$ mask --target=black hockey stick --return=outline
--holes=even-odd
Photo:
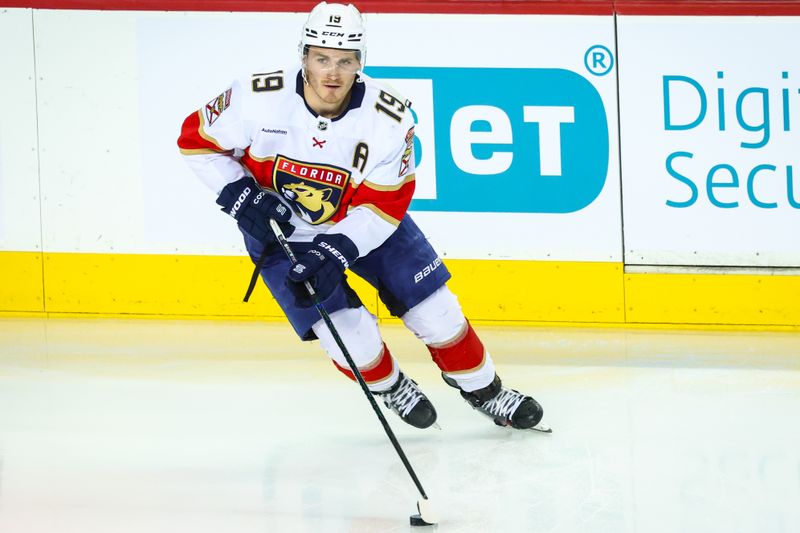
[[[305,286],[314,303],[315,307],[331,333],[337,345],[343,354],[351,370],[381,423],[388,437],[422,497],[417,503],[419,514],[410,516],[411,525],[433,525],[435,521],[428,497],[397,439],[369,389],[364,379],[346,348],[331,319],[310,283],[306,281]],[[289,243],[275,219],[270,219],[271,228],[292,264],[296,264],[297,260],[291,248]]]

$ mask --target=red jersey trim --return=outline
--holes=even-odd
[[[206,134],[203,130],[204,119],[202,115],[202,111],[198,111],[188,116],[184,121],[181,130],[177,143],[183,154],[190,155],[200,153],[226,153],[230,151],[221,147],[214,138]]]
[[[252,156],[248,147],[245,152],[240,161],[251,173],[256,180],[262,187],[275,190],[273,179],[273,170],[275,158],[274,156],[263,158]]]
[[[398,226],[409,207],[415,188],[415,180],[408,179],[396,189],[390,187],[385,190],[373,189],[367,181],[362,182],[355,193],[350,204],[351,208],[362,206],[369,209],[394,226]]]

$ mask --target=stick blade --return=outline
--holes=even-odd
[[[437,524],[438,516],[437,518],[429,499],[422,499],[417,502],[418,514],[410,516],[410,525],[415,526],[431,526]]]

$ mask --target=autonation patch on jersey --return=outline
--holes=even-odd
[[[462,68],[426,67],[368,67],[365,72],[372,77],[385,80],[411,102],[417,125],[416,154],[417,182],[424,194],[415,196],[410,209],[434,211],[561,213],[577,211],[591,204],[600,193],[606,181],[609,159],[609,135],[605,109],[600,95],[591,83],[577,73],[561,69]]]

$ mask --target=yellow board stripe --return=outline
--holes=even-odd
[[[248,304],[242,301],[254,266],[248,257],[143,255],[123,254],[90,254],[48,253],[44,256],[45,281],[44,286],[46,311],[52,313],[72,313],[127,314],[283,318],[283,313],[264,285],[259,283]],[[375,312],[375,300],[364,302]]]
[[[685,273],[677,274],[637,273],[625,275],[626,307],[627,321],[631,323],[653,323],[771,325],[800,325],[800,276],[745,275],[741,274],[697,274]]]
[[[497,320],[499,316],[508,321],[579,322],[605,322],[624,323],[623,302],[623,268],[621,263],[583,262],[550,262],[482,260],[446,260],[446,264],[454,277],[448,284],[453,290],[470,320]]]
[[[25,313],[30,312],[44,312],[43,293],[42,254],[37,252],[0,252],[0,310],[4,311]]]
[[[727,327],[800,330],[800,276],[782,275],[624,273],[622,263],[471,260],[446,260],[453,277],[449,284],[471,322],[487,324],[574,324],[616,326]],[[241,301],[253,268],[248,257],[0,252],[0,302],[0,316],[45,313],[50,316],[127,316],[285,320],[279,307],[260,282],[249,304]],[[384,321],[393,320],[378,300],[375,289],[352,273],[347,277],[371,312]]]

